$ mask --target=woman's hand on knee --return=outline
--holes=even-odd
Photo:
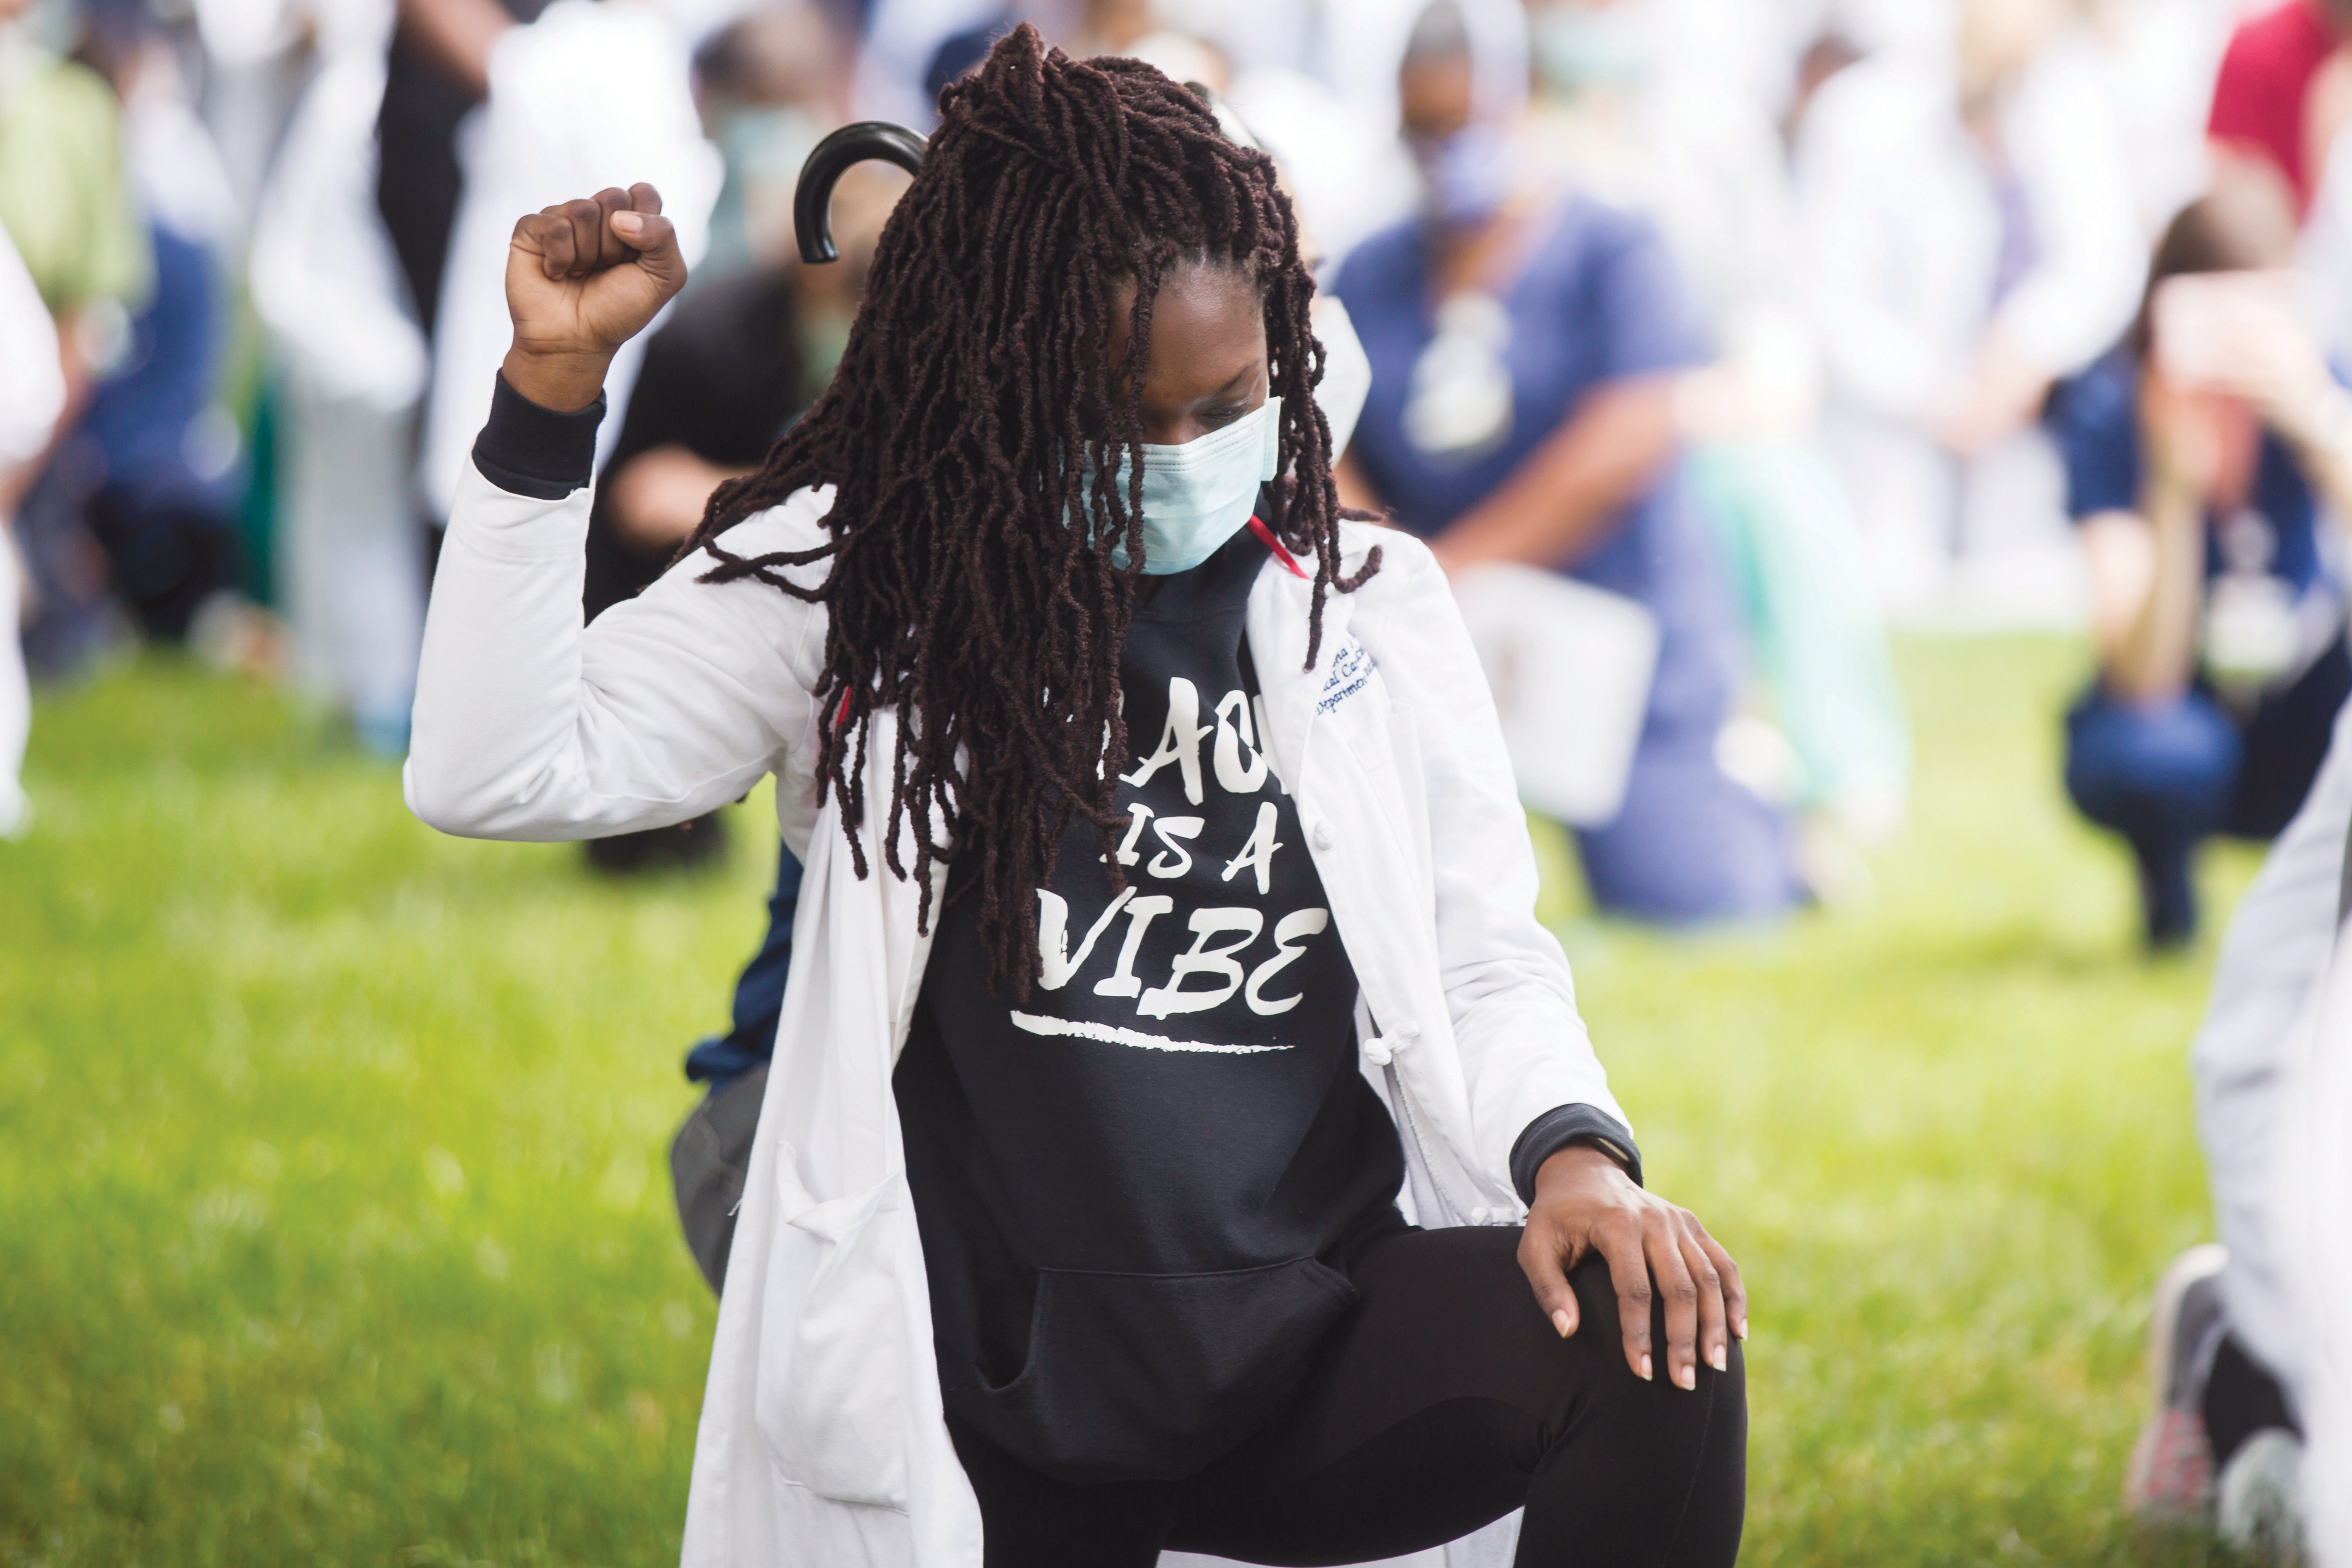
[[[594,196],[559,204],[519,220],[510,239],[505,287],[515,333],[502,368],[509,383],[533,402],[572,413],[595,402],[614,351],[646,325],[686,282],[687,271],[670,221],[661,215],[661,198],[651,184],[639,183],[625,191],[611,187]]]
[[[1616,1294],[1626,1359],[1637,1376],[1653,1377],[1652,1309],[1654,1295],[1664,1294],[1668,1375],[1679,1388],[1695,1389],[1697,1357],[1720,1372],[1727,1365],[1729,1337],[1748,1337],[1748,1304],[1737,1264],[1690,1212],[1643,1190],[1607,1155],[1590,1145],[1571,1145],[1550,1155],[1539,1169],[1517,1256],[1541,1306],[1563,1338],[1576,1333],[1582,1316],[1567,1272],[1595,1249],[1605,1259]]]

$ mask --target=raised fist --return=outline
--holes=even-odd
[[[515,333],[502,368],[508,382],[533,402],[566,413],[585,407],[596,399],[614,352],[645,326],[686,282],[687,272],[670,221],[661,216],[660,196],[650,184],[639,183],[625,192],[615,187],[520,218],[511,237],[504,284]]]

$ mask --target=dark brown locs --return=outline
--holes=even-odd
[[[858,876],[870,874],[860,840],[866,735],[874,713],[898,711],[885,863],[922,884],[919,925],[931,918],[931,868],[954,853],[991,956],[991,981],[1025,1000],[1038,969],[1036,890],[1053,876],[1062,833],[1081,818],[1111,836],[1128,822],[1113,803],[1128,739],[1119,707],[1119,658],[1141,560],[1141,407],[1155,296],[1165,274],[1188,261],[1244,268],[1265,300],[1272,393],[1281,396],[1282,482],[1267,523],[1293,553],[1314,561],[1308,668],[1316,662],[1328,592],[1352,591],[1377,570],[1379,552],[1342,577],[1328,428],[1311,394],[1324,358],[1308,328],[1313,283],[1298,256],[1296,218],[1265,155],[1227,141],[1202,99],[1153,68],[1125,58],[1074,62],[1024,24],[1001,40],[976,73],[947,89],[921,169],[885,226],[845,352],[830,388],[751,475],[719,487],[691,542],[717,561],[703,581],[752,578],[828,609],[819,784],[836,797]],[[809,486],[837,486],[820,547],[741,558],[724,548],[725,530]],[[1126,349],[1116,365],[1108,352],[1121,284],[1135,283]],[[785,572],[831,558],[821,585],[801,587]],[[915,865],[901,864],[898,834],[914,823]],[[1115,568],[1107,541],[1125,538],[1129,567]],[[1105,853],[1108,877],[1124,885],[1116,855]]]

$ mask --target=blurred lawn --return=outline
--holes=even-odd
[[[648,1564],[674,1562],[713,1307],[677,1239],[663,1152],[691,1096],[677,1068],[682,1046],[719,1021],[734,969],[757,939],[774,831],[762,800],[735,812],[731,859],[716,877],[618,885],[591,876],[569,846],[488,846],[437,838],[406,816],[392,768],[361,760],[276,697],[153,660],[50,702],[39,711],[28,780],[42,814],[31,841],[0,847],[0,1563],[10,1564]],[[2071,643],[2023,640],[1914,643],[1901,651],[1922,752],[1912,828],[1875,861],[1878,900],[1767,935],[1676,942],[1579,920],[1566,929],[1585,1011],[1643,1140],[1653,1185],[1698,1209],[1742,1260],[1755,1295],[1749,1563],[2125,1563],[2131,1555],[2115,1503],[2139,1406],[2146,1291],[2168,1255],[2209,1232],[2183,1061],[2210,958],[2138,959],[2125,862],[2071,821],[2055,786],[2056,716],[2082,665]],[[2208,864],[2216,921],[2256,862],[2232,850]]]

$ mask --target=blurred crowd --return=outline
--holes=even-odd
[[[904,176],[860,169],[835,204],[846,266],[804,267],[793,248],[791,194],[808,150],[851,119],[931,125],[938,93],[1024,16],[1074,54],[1133,54],[1222,95],[1234,123],[1283,165],[1327,289],[1353,319],[1334,362],[1370,382],[1342,479],[1348,497],[1435,538],[1480,632],[1530,798],[1572,829],[1598,904],[1668,923],[1751,917],[1867,883],[1856,853],[1902,821],[1909,741],[1885,647],[1884,625],[2129,624],[2142,559],[2077,533],[2099,387],[2131,405],[2130,372],[2108,362],[2143,317],[2151,246],[2223,169],[2269,169],[2286,227],[2248,268],[2291,267],[2351,244],[2326,155],[2343,98],[2336,13],[2310,0],[0,0],[0,350],[7,354],[0,494],[26,666],[61,677],[134,636],[189,643],[215,662],[284,674],[345,716],[362,745],[402,752],[433,545],[505,344],[501,256],[515,215],[611,183],[655,183],[695,265],[691,293],[614,368],[584,602],[592,615],[657,571],[721,478],[746,470],[824,386],[845,339],[866,258]],[[2126,799],[2147,748],[2078,714],[2076,798],[2140,852],[2157,940],[2194,926],[2178,873],[2199,837],[2231,827],[2275,832],[2317,762],[2307,735],[2282,798],[2254,809]],[[2237,646],[2294,642],[2289,676],[2344,662],[2315,603],[2334,590],[2333,543],[2303,517],[2296,541],[2238,549],[2238,576],[2283,581],[2302,630],[2289,637],[2249,611]],[[0,824],[22,823],[23,681],[0,676]],[[2231,795],[2251,698],[2206,725],[2202,795]],[[705,852],[709,827],[604,850],[609,864]],[[2301,314],[2328,348],[2352,308],[2320,289]]]

